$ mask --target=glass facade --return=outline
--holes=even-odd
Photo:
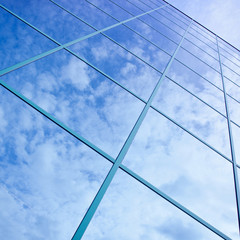
[[[210,31],[163,0],[56,0],[23,1],[9,0],[0,5],[0,110],[0,239],[48,239],[97,240],[184,239],[239,239],[240,207],[239,179],[240,175],[240,52],[221,38]]]

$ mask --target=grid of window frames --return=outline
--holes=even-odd
[[[0,63],[0,120],[1,144],[0,151],[1,239],[168,239],[238,239],[240,216],[240,197],[238,176],[240,165],[240,107],[240,54],[238,50],[165,1],[157,0],[68,0],[52,0],[28,1],[26,8],[24,1],[9,0],[0,5],[1,58]]]

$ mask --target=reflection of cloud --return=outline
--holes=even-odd
[[[71,58],[68,64],[62,68],[62,81],[66,84],[71,84],[75,87],[80,90],[83,90],[89,85],[90,79],[87,72],[87,65],[78,60],[77,59]]]

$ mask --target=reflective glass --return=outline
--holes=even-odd
[[[201,41],[214,50],[217,51],[216,38],[215,41],[206,37],[205,35],[201,34],[201,32],[199,31],[193,30],[192,27],[189,31],[189,33],[193,35],[196,38]]]
[[[220,68],[219,59],[218,59],[214,57],[203,49],[198,47],[191,42],[192,41],[184,40],[182,44],[182,48],[189,51],[192,54],[199,58],[207,64],[214,68],[215,69],[219,72],[220,72]]]
[[[187,26],[182,27],[182,26],[176,22],[175,18],[170,15],[165,11],[164,12],[164,8],[160,9],[155,12],[151,13],[151,14],[154,18],[158,19],[167,26],[171,29],[178,34],[183,35]]]
[[[121,0],[122,1],[112,0],[106,0],[111,2],[115,5],[119,7],[119,9],[121,9],[127,12],[132,16],[136,16],[143,13],[143,12],[139,7],[134,4],[131,3],[131,1]]]
[[[113,29],[106,31],[106,34],[115,40],[120,43],[135,54],[152,65],[160,71],[163,72],[170,58],[170,56],[165,53],[158,47],[157,47],[150,42],[145,39],[132,31],[127,27],[126,27],[122,25]],[[144,28],[144,25],[139,24],[139,20],[133,20],[128,26],[130,25],[132,29],[137,29],[136,31],[139,32],[138,28]],[[143,29],[142,31],[148,31],[148,29]]]
[[[100,23],[98,23],[98,19],[99,19],[101,23],[102,17],[105,18],[106,18],[106,24],[103,26],[107,27],[117,22],[113,19],[115,18],[121,21],[131,18],[132,16],[128,13],[122,9],[120,8],[112,2],[111,1],[107,1],[107,5],[105,0],[98,1],[94,0],[87,0],[86,2],[90,8],[93,12],[93,14],[89,14],[85,13],[85,15],[89,15],[87,17],[87,19],[91,20],[92,19],[96,21],[92,23],[96,26]],[[95,16],[95,12],[96,12],[101,16]],[[72,8],[74,8],[74,4],[73,3]],[[111,19],[111,21],[107,21],[110,19]],[[81,15],[82,14],[78,15],[81,16]]]
[[[34,63],[19,69],[6,75],[2,79],[8,84],[13,87],[32,100],[46,111],[52,114],[62,122],[110,154],[115,156],[118,152],[126,139],[143,107],[142,103],[111,81],[89,67],[84,63],[70,54],[63,50],[42,59]]]
[[[194,44],[198,46],[198,47],[202,49],[206,52],[211,55],[216,59],[218,59],[218,54],[217,50],[216,50],[211,47],[207,45],[206,44],[204,41],[202,41],[199,39],[194,35],[190,33],[187,33],[186,36],[186,41],[190,41]]]
[[[234,124],[231,124],[232,131],[234,144],[235,155],[236,159],[238,165],[240,166],[240,137],[239,139],[240,133],[240,128]],[[240,110],[240,106],[238,110],[239,112]]]
[[[210,32],[198,24],[194,22],[193,23],[191,26],[192,28],[202,34],[208,39],[211,41],[216,42],[216,36],[214,35]]]
[[[238,63],[237,65],[233,58],[231,59],[225,57],[221,55],[221,62],[225,67],[239,75],[240,78],[240,66],[238,66]]]
[[[0,40],[1,44],[0,49],[0,70],[9,67],[43,52],[51,49],[58,46],[52,42],[48,39],[44,37],[39,33],[35,31],[30,27],[25,24],[9,13],[1,8],[0,9]]]
[[[223,75],[229,80],[232,81],[239,86],[240,86],[240,74],[238,74],[238,73],[234,71],[222,64]]]
[[[29,0],[27,5],[22,1],[17,3],[13,0],[11,0],[4,3],[8,7],[22,18],[30,23],[62,44],[81,37],[94,31],[89,27],[61,9],[54,4],[50,1],[41,0],[37,1],[33,0]],[[82,6],[83,10],[85,5]],[[86,7],[85,10],[86,13]]]
[[[108,161],[74,138],[24,103],[6,90],[0,87],[0,132],[1,136],[0,157],[0,203],[1,207],[0,216],[0,224],[1,228],[0,235],[0,239],[17,239],[21,240],[32,239],[47,239],[51,240],[56,239],[62,240],[71,238],[75,230],[99,188],[111,165]]]
[[[238,101],[240,102],[240,87],[237,86],[230,81],[228,79],[224,78],[225,84],[226,92],[233,97]]]
[[[95,239],[104,240],[116,239],[127,240],[131,239],[132,240],[149,239],[154,240],[164,239],[169,240],[186,239],[219,239],[219,237],[202,226],[184,214],[179,210],[154,193],[120,170],[119,170],[105,196],[87,230],[82,239],[85,240],[91,240]]]
[[[188,25],[190,23],[190,19],[186,16],[183,14],[179,13],[179,11],[178,11],[172,7],[168,5],[166,9],[165,9],[167,13],[175,17],[177,22],[177,20],[180,21],[184,22]]]
[[[231,163],[224,159],[220,156],[169,121],[156,112],[150,110],[141,127],[123,163],[126,166],[159,189],[211,224],[231,237],[236,237],[238,234],[237,218],[235,204],[235,197]],[[224,148],[229,142],[215,134],[209,128],[206,133],[216,142]],[[217,126],[219,131],[223,130],[223,127]],[[178,119],[183,114],[178,113]],[[183,113],[189,116],[190,112]]]
[[[175,60],[174,60],[171,66],[167,75],[168,76],[173,80],[204,101],[225,115],[225,110],[224,97],[223,92],[216,87],[219,84],[219,79],[217,79],[218,82],[214,82],[214,78],[209,78],[212,82],[209,83],[207,80],[201,77],[183,65],[179,62]]]
[[[228,141],[227,122],[225,118],[197,99],[188,93],[187,93],[181,88],[167,79],[164,79],[157,95],[153,102],[153,106],[154,106],[162,112],[173,119],[180,124],[206,142],[225,155],[230,157],[230,151]],[[204,89],[203,91],[202,95],[204,95]]]
[[[180,48],[175,58],[182,62],[194,71],[202,76],[212,82],[214,82],[218,85],[217,86],[221,88],[221,76],[220,72],[219,72],[210,66],[205,63],[202,59],[194,56],[186,49]]]
[[[232,120],[240,126],[240,102],[235,101],[235,100],[228,96],[227,99],[229,108],[230,118]]]
[[[137,58],[133,55],[122,48],[104,36],[100,34],[87,40],[87,42],[84,41],[71,47],[72,50],[92,64],[102,71],[110,76],[115,80],[140,97],[147,101],[161,75],[161,74]],[[135,45],[130,42],[129,48],[134,51],[136,55],[138,55],[141,60],[143,54],[140,52],[134,50]],[[151,63],[148,58],[146,60]]]

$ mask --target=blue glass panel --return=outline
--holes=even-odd
[[[119,26],[115,28],[107,31],[106,30],[106,34],[115,40],[123,45],[137,55],[152,65],[160,71],[163,72],[170,58],[171,57],[162,51],[162,50],[155,46],[151,43],[138,35],[126,27],[124,26]],[[149,33],[145,26],[141,24],[140,24],[139,20],[133,20],[127,25],[134,29],[138,32],[143,32],[144,31]],[[137,30],[141,28],[144,28],[141,30]]]
[[[26,25],[15,17],[10,14],[6,11],[0,8],[0,40],[1,44],[0,49],[0,70],[9,67],[27,59],[55,47],[57,46],[48,39],[44,37],[39,33],[35,31],[30,27]]]
[[[123,163],[126,166],[138,174],[152,184],[206,221],[234,239],[238,234],[238,229],[234,188],[231,163],[226,160],[172,123],[158,113],[150,109]],[[223,147],[227,147],[230,143],[219,135],[219,132],[208,129],[205,134],[212,138],[213,142],[217,143]],[[191,118],[192,112],[176,112],[177,120],[184,114],[187,117]],[[226,130],[215,121],[216,130],[221,131]],[[147,206],[152,206],[150,200]],[[168,107],[172,103],[168,101]],[[189,104],[186,100],[184,103]],[[176,98],[176,93],[173,97]],[[197,120],[200,120],[200,115]],[[153,210],[154,213],[158,210]]]
[[[52,114],[61,121],[74,130],[79,133],[110,154],[116,156],[136,121],[143,106],[141,102],[111,81],[89,67],[84,63],[70,54],[63,50],[42,59],[34,63],[24,67],[4,76],[2,80],[22,93],[48,112]]]
[[[216,82],[216,79],[210,77],[208,78],[212,81],[210,82],[209,82],[186,67],[184,66],[179,62],[175,60],[174,60],[168,74],[166,75],[168,76],[173,80],[197,96],[220,112],[225,115],[225,110],[224,97],[223,92],[216,87],[219,83],[219,78]]]
[[[218,87],[222,88],[221,87],[222,83],[221,79],[221,75],[220,72],[219,72],[210,66],[209,66],[200,58],[194,56],[186,49],[180,48],[175,58],[182,62],[189,67],[194,70],[194,71],[210,81],[216,83]]]
[[[200,101],[167,79],[164,79],[157,95],[153,103],[155,107],[166,114],[199,137],[215,148],[222,153],[229,157],[230,157],[230,150],[228,142],[227,120],[222,116]],[[205,88],[201,88],[202,94],[203,96]],[[206,98],[208,97],[206,94]]]
[[[111,166],[109,162],[68,134],[21,101],[1,87],[0,90],[0,132],[1,136],[0,140],[1,144],[0,149],[0,203],[1,207],[0,218],[0,239],[17,239],[21,240],[30,239],[47,239],[52,240],[57,239],[61,240],[66,239],[70,239],[94,197]]]
[[[92,239],[107,240],[114,239],[129,240],[152,239],[150,240],[167,239],[175,240],[180,239],[219,239],[219,237],[190,218],[167,202],[126,174],[119,170],[105,196],[100,206],[82,239],[85,240],[94,240]]]
[[[220,72],[220,68],[219,59],[214,57],[206,51],[204,49],[200,48],[190,41],[186,40],[184,40],[182,44],[182,48],[186,49],[187,50],[191,53],[199,58],[207,64],[214,68],[215,69],[219,72]]]
[[[240,165],[240,137],[239,139],[240,133],[240,128],[237,126],[233,124],[231,124],[232,131],[234,144],[235,155],[236,159],[238,165]],[[238,112],[240,112],[240,108],[239,106]]]
[[[61,9],[51,2],[49,1],[41,0],[37,1],[33,0],[28,1],[27,6],[25,2],[21,1],[20,0],[17,4],[15,0],[11,0],[6,2],[6,7],[8,7],[14,12],[27,21],[42,31],[58,41],[62,44],[75,39],[83,36],[94,31],[89,27]],[[88,14],[88,8],[85,3],[80,5],[84,12]]]
[[[136,94],[147,101],[161,75],[155,70],[119,46],[102,35],[97,35],[87,40],[87,42],[84,41],[71,47],[72,50],[79,54],[79,55],[111,77]],[[144,58],[143,53],[141,45],[137,46],[132,42],[128,42],[127,47],[132,50],[135,54],[141,58],[145,59],[147,62],[151,63],[150,59]],[[148,52],[148,56],[150,56],[153,60],[153,53]]]
[[[218,54],[217,50],[216,50],[210,46],[206,45],[206,42],[203,40],[199,40],[194,34],[188,33],[186,36],[186,40],[188,40],[192,42],[202,49],[207,52],[215,58],[218,59]]]
[[[230,116],[231,120],[232,120],[240,126],[240,103],[236,101],[229,97],[227,97],[227,98],[229,109]]]

